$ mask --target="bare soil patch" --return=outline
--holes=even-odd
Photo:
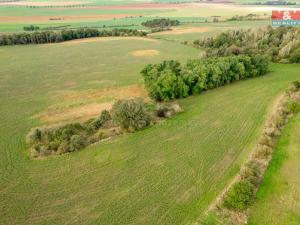
[[[153,57],[158,55],[161,53],[158,50],[150,49],[146,50],[141,50],[130,52],[131,55],[137,57]]]
[[[44,111],[35,116],[36,118],[40,119],[43,123],[50,124],[56,124],[64,122],[75,121],[85,121],[91,118],[98,116],[102,110],[106,109],[110,109],[114,101],[118,99],[136,97],[140,97],[146,100],[149,100],[146,90],[142,86],[136,85],[130,85],[132,86],[117,88],[108,88],[100,90],[88,91],[61,91],[54,94],[53,99],[60,99],[59,103],[55,103],[49,107]]]
[[[211,29],[207,27],[188,27],[184,28],[180,27],[181,28],[173,28],[172,30],[166,31],[161,32],[152,34],[153,36],[162,35],[173,35],[180,34],[197,33],[202,33],[207,32]]]
[[[111,41],[120,40],[136,40],[143,41],[158,42],[158,40],[153,39],[149,38],[139,37],[97,37],[93,38],[89,38],[73,40],[59,43],[56,44],[71,45],[73,45],[82,43],[99,42]]]

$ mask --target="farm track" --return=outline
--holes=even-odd
[[[200,215],[209,205],[235,174],[255,143],[264,123],[268,109],[274,99],[284,90],[291,81],[299,77],[299,65],[272,65],[273,72],[263,77],[239,82],[179,101],[185,111],[164,123],[134,134],[130,134],[86,149],[76,153],[42,160],[30,160],[27,155],[25,140],[26,131],[38,123],[30,118],[43,109],[48,104],[43,88],[34,89],[27,85],[35,85],[39,83],[35,77],[29,77],[15,89],[9,90],[3,87],[0,100],[1,104],[0,115],[2,119],[0,123],[0,154],[1,158],[0,205],[0,224],[160,224],[188,224]],[[0,82],[1,87],[13,86],[15,81],[9,79]],[[17,74],[14,69],[12,76]]]

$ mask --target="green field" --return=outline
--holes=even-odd
[[[271,164],[266,174],[260,190],[257,195],[257,201],[251,209],[252,212],[250,218],[249,224],[254,225],[264,224],[267,225],[296,225],[300,224],[300,185],[299,181],[300,161],[300,115],[298,114],[289,124],[285,129],[282,136],[279,141]]]
[[[144,64],[170,58],[183,60],[197,57],[198,50],[171,42],[135,40],[111,40],[92,42],[68,42],[60,44],[46,45],[1,47],[0,65],[1,119],[0,134],[1,177],[0,190],[0,224],[187,224],[196,220],[236,173],[254,145],[262,127],[273,100],[287,87],[288,83],[300,76],[298,65],[273,65],[269,74],[260,78],[243,81],[196,96],[180,100],[184,112],[165,123],[94,146],[73,154],[54,157],[43,160],[30,160],[25,142],[25,136],[29,129],[42,123],[35,116],[51,107],[60,109],[79,106],[86,103],[81,101],[73,103],[73,99],[65,99],[58,94],[68,92],[88,92],[112,87],[117,88],[142,82],[139,73]],[[131,52],[146,49],[157,50],[160,54],[154,57],[132,57]],[[88,99],[88,103],[112,100],[107,95],[106,98]]]

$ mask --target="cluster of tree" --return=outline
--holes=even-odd
[[[274,62],[283,62],[300,63],[300,29],[295,27],[280,27],[276,28],[268,27],[263,29],[235,30],[224,32],[214,37],[194,41],[194,45],[206,48],[206,56],[227,56],[245,54],[251,55],[258,54],[268,55]]]
[[[146,36],[148,33],[134,29],[122,29],[102,30],[87,28],[78,28],[80,29],[72,30],[50,31],[43,31],[39,32],[37,31],[30,33],[26,33],[8,34],[0,35],[0,45],[7,45],[28,44],[54,43],[77,39],[95,37],[119,36]]]
[[[31,25],[29,26],[24,26],[23,29],[25,31],[35,31],[40,29],[40,27],[38,26]]]
[[[39,128],[35,128],[30,131],[27,136],[27,142],[31,148],[31,154],[35,157],[40,156],[44,156],[54,154],[61,154],[75,151],[79,150],[83,148],[89,144],[93,143],[105,138],[105,133],[99,130],[104,124],[111,120],[110,112],[104,110],[98,118],[90,120],[83,124],[77,123],[71,123],[60,126],[52,127]]]
[[[241,21],[256,20],[263,20],[269,18],[269,16],[262,16],[255,14],[252,13],[245,16],[242,16],[236,15],[226,20],[229,21]]]
[[[121,134],[121,128],[126,131],[133,132],[149,126],[153,118],[151,109],[141,98],[134,98],[132,99],[118,100],[113,106],[111,111],[103,110],[98,118],[91,119],[83,123],[70,123],[59,126],[38,128],[35,128],[30,131],[27,136],[27,142],[30,146],[32,156],[35,157],[72,152],[82,149],[88,145],[101,141],[103,139]],[[172,109],[172,115],[176,112]]]
[[[142,25],[149,28],[153,28],[164,27],[176,26],[180,24],[181,23],[177,20],[171,20],[168,18],[158,18],[160,19],[155,19],[143,22]]]
[[[260,76],[266,73],[268,69],[268,58],[259,55],[253,56],[240,55],[242,56],[237,56],[213,58],[189,60],[185,65],[181,65],[178,61],[165,61],[159,64],[148,64],[141,72],[150,96],[157,101],[163,101],[186,97],[193,94],[198,94],[206,90],[218,87],[238,80],[247,79],[245,78]]]

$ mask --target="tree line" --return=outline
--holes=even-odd
[[[181,23],[177,20],[171,20],[168,18],[158,18],[160,19],[155,19],[143,22],[142,25],[149,28],[157,28],[161,27],[159,28],[165,27],[176,26],[180,24]]]
[[[243,55],[239,56],[235,56],[212,58],[190,60],[184,65],[182,65],[177,61],[172,60],[163,62],[158,64],[148,64],[141,72],[147,89],[151,98],[157,101],[165,101],[189,96],[194,94],[198,94],[204,91],[231,83],[238,80],[264,75],[268,70],[269,60],[265,57],[258,55],[252,56]]]
[[[266,55],[275,62],[288,63],[300,63],[300,29],[295,27],[285,27],[273,28],[269,26],[269,27],[263,29],[233,30],[224,32],[214,37],[194,41],[194,45],[205,48],[207,57],[214,56],[227,56],[244,54],[248,54],[252,55],[257,54],[261,54]]]
[[[15,45],[24,44],[22,45],[31,44],[54,43],[83,38],[98,37],[121,36],[146,36],[148,33],[134,29],[121,29],[103,30],[88,28],[80,28],[75,30],[49,31],[37,31],[29,33],[23,32],[25,33],[9,34],[0,35],[0,45]]]

